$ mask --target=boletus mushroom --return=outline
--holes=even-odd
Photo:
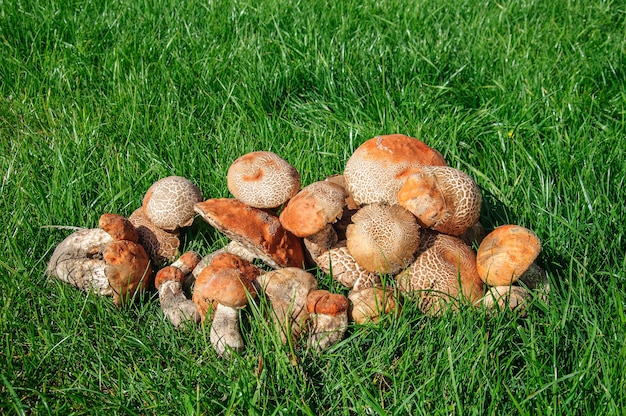
[[[202,194],[199,188],[189,180],[180,176],[169,176],[156,182],[149,188],[144,197],[142,207],[144,213],[147,219],[160,229],[167,231],[174,231],[180,228],[191,225],[195,216],[194,205],[203,200]]]
[[[384,287],[378,286],[373,287],[368,287],[358,290],[352,290],[348,296],[350,303],[348,314],[350,321],[354,322],[358,324],[363,324],[367,322],[377,322],[380,317],[386,314],[399,312],[399,304],[392,288],[388,286]]]
[[[245,204],[255,208],[276,208],[282,205],[297,193],[300,188],[300,176],[296,169],[288,162],[273,152],[265,151],[254,151],[241,156],[232,163],[227,173],[227,186],[233,196]]]
[[[497,227],[484,238],[477,251],[477,270],[482,280],[491,286],[508,286],[514,283],[531,266],[538,256],[541,250],[541,242],[534,232],[522,226],[509,224]]]
[[[344,295],[331,293],[326,290],[312,290],[307,297],[307,310],[310,316],[311,322],[311,329],[309,334],[308,345],[312,348],[318,351],[325,349],[340,341],[344,336],[348,326],[348,309],[350,304],[348,299]]]

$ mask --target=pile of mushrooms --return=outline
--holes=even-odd
[[[398,134],[374,137],[361,144],[346,162],[344,172],[301,187],[299,171],[277,154],[267,151],[254,151],[234,160],[227,173],[227,186],[233,198],[204,198],[199,188],[186,178],[173,176],[159,180],[148,189],[141,206],[127,219],[116,214],[104,214],[97,229],[80,230],[66,238],[53,252],[47,273],[78,288],[102,295],[113,295],[118,306],[137,291],[155,287],[164,316],[176,327],[192,324],[210,325],[210,339],[219,357],[243,352],[245,346],[239,325],[241,312],[251,302],[268,302],[268,320],[283,343],[293,344],[304,337],[309,348],[320,351],[342,340],[350,322],[357,325],[377,321],[383,314],[398,314],[405,302],[413,302],[424,314],[439,315],[447,309],[459,310],[466,305],[481,306],[493,311],[519,308],[522,312],[533,290],[545,295],[549,289],[545,272],[534,262],[542,249],[538,236],[520,225],[503,225],[486,234],[479,221],[482,201],[480,188],[468,174],[447,165],[441,153],[415,138]],[[192,223],[196,214],[232,241],[221,249],[205,256],[190,251],[179,257],[180,231]],[[345,288],[345,294],[319,288],[315,270],[327,274]]]

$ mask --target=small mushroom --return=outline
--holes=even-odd
[[[257,279],[270,301],[272,310],[272,319],[283,343],[292,342],[299,338],[309,318],[306,302],[309,293],[318,288],[315,276],[303,269],[292,267],[288,267],[263,274]]]
[[[459,239],[455,237],[433,231],[425,231],[422,236],[419,249],[415,260],[408,268],[396,276],[397,287],[406,297],[417,300],[419,309],[426,314],[435,315],[440,313],[444,306],[451,304],[456,308],[456,303],[462,296],[474,304],[483,294],[483,284],[476,269],[476,257],[472,249]]]
[[[203,287],[202,296],[206,302],[214,304],[214,312],[210,330],[210,341],[218,355],[228,357],[231,350],[238,353],[242,352],[244,348],[244,342],[240,332],[238,310],[244,308],[248,303],[248,297],[254,297],[256,292],[252,283],[240,270],[232,268],[225,268],[216,272]]]
[[[207,286],[213,278],[219,271],[227,269],[234,269],[240,272],[243,277],[249,281],[251,285],[255,288],[255,293],[260,288],[257,279],[261,273],[261,269],[252,264],[248,261],[234,254],[221,250],[219,250],[209,255],[204,257],[193,270],[192,273],[196,278],[193,290],[192,299],[201,317],[203,323],[214,306],[213,299],[206,295]]]
[[[396,204],[398,192],[403,183],[406,173],[412,168],[427,165],[446,165],[445,160],[441,154],[417,139],[400,134],[392,134],[392,135],[378,136],[364,142],[355,150],[346,163],[344,173],[347,189],[357,205],[375,203]]]
[[[467,174],[457,169],[447,166],[423,166],[411,170],[398,193],[398,203],[416,216],[420,225],[450,235],[459,236],[477,222],[480,216],[482,200],[480,189],[474,180]]]
[[[541,250],[541,242],[535,233],[524,227],[516,225],[504,225],[492,230],[484,239],[477,250],[477,270],[482,280],[491,286],[508,286],[515,282],[530,266],[538,256]]]
[[[326,290],[314,290],[308,293],[307,302],[307,310],[310,315],[312,325],[308,341],[308,345],[312,348],[319,351],[327,348],[338,342],[343,338],[348,325],[348,315],[349,301],[344,295],[331,293]]]
[[[137,231],[139,239],[139,243],[144,247],[155,265],[159,266],[175,260],[179,253],[180,240],[179,237],[179,231],[175,231],[169,232],[162,229],[153,224],[145,215],[142,208],[138,208],[129,216],[129,221],[133,224]]]
[[[517,286],[492,286],[481,299],[476,302],[477,305],[482,305],[489,309],[497,309],[501,311],[508,309],[514,310],[517,309],[521,311],[523,315],[526,314],[524,310],[527,302],[530,298],[530,294],[527,289]]]
[[[348,298],[351,303],[348,312],[349,319],[358,324],[363,324],[367,322],[375,322],[383,315],[398,311],[399,305],[396,301],[395,296],[391,287],[367,287],[359,290],[353,290],[349,293]]]
[[[235,160],[229,168],[227,175],[227,187],[234,197],[245,204],[255,208],[275,208],[280,206],[296,194],[300,188],[300,175],[294,167],[275,153],[267,151],[256,151],[244,155]]]
[[[403,208],[397,205],[371,204],[362,208],[352,217],[353,223],[347,227],[347,247],[349,252],[362,267],[371,272],[393,274],[410,264],[419,246],[420,236],[419,227],[414,216]]]
[[[379,286],[381,282],[378,274],[369,271],[359,265],[349,252],[345,240],[339,242],[334,247],[318,256],[316,262],[321,270],[346,287],[356,291],[368,287]]]
[[[337,234],[330,224],[334,223],[342,216],[348,194],[340,185],[327,181],[319,181],[306,186],[287,203],[280,214],[279,219],[283,227],[298,237],[304,238],[305,247],[308,248],[313,260],[322,252],[328,250],[338,241]]]
[[[170,176],[159,180],[150,187],[144,197],[142,207],[146,217],[150,221],[157,227],[166,231],[174,231],[182,227],[190,226],[195,215],[194,205],[203,200],[202,194],[199,188],[186,178],[178,176]]]
[[[137,236],[127,218],[116,214],[104,214],[99,223],[106,229],[100,228],[79,230],[65,238],[55,249],[49,261],[47,268],[47,273],[84,291],[92,291],[99,295],[114,297],[114,303],[118,306],[130,297],[139,289],[145,289],[151,281],[152,273],[148,256],[143,247],[136,242]],[[130,240],[118,240],[114,238],[130,238]]]
[[[157,272],[155,279],[155,286],[158,291],[160,304],[162,310],[164,314],[175,327],[179,327],[185,322],[199,323],[201,319],[200,315],[193,301],[187,298],[183,291],[183,284],[187,275],[189,275],[199,262],[201,257],[195,252],[191,251],[184,254],[175,262],[171,265],[163,268]]]
[[[202,217],[207,222],[233,240],[238,242],[272,268],[291,267],[302,267],[304,260],[304,253],[301,240],[286,230],[281,224],[278,217],[260,209],[251,207],[236,199],[226,198],[207,199],[201,203],[196,204],[195,209]]]

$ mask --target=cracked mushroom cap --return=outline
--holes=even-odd
[[[524,227],[516,225],[503,225],[490,232],[482,241],[477,252],[477,269],[482,280],[491,286],[506,286],[515,282],[528,269],[538,256],[541,250],[541,242],[535,233]]]
[[[398,203],[416,216],[421,226],[454,236],[460,236],[479,220],[482,201],[480,189],[476,183],[470,176],[459,170],[448,166],[425,166],[413,169],[398,192]]]
[[[395,311],[398,306],[392,288],[373,287],[369,287],[359,290],[354,290],[349,293],[348,298],[351,303],[348,311],[349,319],[358,324],[363,324],[369,321],[376,322],[381,316]]]
[[[229,168],[227,175],[227,185],[229,190],[235,198],[252,207],[259,208],[277,208],[294,196],[300,188],[300,175],[292,165],[273,152],[265,151],[256,151],[244,155],[235,160]]]
[[[317,257],[316,262],[319,268],[325,273],[332,276],[332,278],[348,288],[358,290],[368,287],[379,286],[381,282],[378,274],[369,271],[359,265],[349,252],[345,240],[340,242],[329,250]]]
[[[161,265],[167,262],[174,261],[178,255],[180,243],[178,231],[169,232],[162,229],[153,224],[146,216],[142,208],[139,208],[130,215],[129,220],[135,227],[137,231],[139,239],[139,243],[144,247],[152,260],[157,265]]]
[[[431,148],[419,140],[400,134],[394,134],[374,137],[361,144],[350,157],[346,163],[344,174],[347,190],[357,204],[384,203],[392,205],[397,203],[397,194],[404,181],[406,173],[412,168],[424,165],[446,165],[445,159],[438,151]]]
[[[346,203],[347,193],[340,185],[327,181],[317,181],[305,187],[288,202],[282,211],[279,218],[283,227],[298,237],[309,237],[322,231],[327,225],[335,222],[342,216],[344,207]]]
[[[419,226],[414,216],[403,208],[397,205],[371,204],[360,209],[352,218],[353,223],[347,227],[347,246],[348,250],[357,263],[370,272],[385,273],[395,273],[410,264],[419,246],[420,236]]]
[[[179,228],[191,225],[195,216],[194,205],[203,200],[202,194],[199,188],[186,178],[178,176],[170,176],[159,180],[150,187],[144,197],[142,207],[144,211],[146,218],[150,221],[157,227],[167,231],[173,231]]]
[[[204,322],[207,312],[214,307],[212,298],[207,295],[207,286],[218,272],[229,269],[237,270],[242,278],[245,278],[249,283],[244,285],[246,288],[253,287],[256,294],[257,279],[261,273],[261,269],[250,263],[250,262],[235,255],[224,251],[218,251],[200,260],[198,267],[203,263],[205,264],[197,275],[193,291],[192,298]],[[196,272],[197,267],[193,272]]]
[[[427,231],[423,233],[416,259],[406,270],[396,276],[397,288],[408,297],[417,300],[419,309],[424,313],[434,315],[438,314],[446,304],[457,301],[461,295],[474,304],[483,294],[483,284],[476,269],[476,257],[472,249],[456,237],[432,231]]]
[[[281,224],[278,217],[260,209],[251,207],[237,199],[225,198],[207,199],[201,203],[196,204],[195,209],[208,223],[233,240],[238,242],[272,268],[291,267],[302,267],[304,260],[304,252],[301,240],[286,230]]]

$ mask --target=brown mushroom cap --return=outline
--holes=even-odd
[[[321,314],[334,316],[347,311],[350,305],[348,298],[340,294],[335,294],[325,290],[312,290],[307,297],[307,309],[310,314]]]
[[[103,252],[103,258],[106,263],[105,272],[110,284],[114,291],[114,302],[118,305],[134,294],[138,288],[145,289],[152,281],[152,270],[150,266],[150,260],[144,248],[140,245],[127,240],[117,240],[108,244]]]
[[[344,172],[347,190],[357,204],[381,203],[392,204],[397,203],[397,194],[404,181],[406,172],[411,168],[426,165],[438,165],[445,166],[446,162],[441,154],[417,139],[399,134],[378,136],[368,140],[359,146],[347,161]]]
[[[156,226],[167,231],[173,231],[179,228],[191,225],[195,213],[193,208],[196,203],[203,200],[202,194],[199,188],[186,178],[178,176],[171,176],[159,180],[152,185],[148,190],[144,198],[142,207],[146,217]]]
[[[133,224],[128,219],[121,215],[117,214],[107,214],[102,215],[99,220],[99,227],[111,235],[114,240],[127,240],[138,244],[139,240],[137,231]]]
[[[139,208],[130,215],[129,220],[136,228],[139,238],[139,242],[146,250],[152,260],[157,266],[167,262],[174,261],[178,255],[178,249],[180,245],[179,235],[179,231],[168,232],[154,225],[145,215],[142,208]]]
[[[347,196],[347,192],[340,185],[327,181],[317,181],[305,187],[288,202],[282,211],[279,218],[283,227],[299,237],[309,237],[321,231],[329,224],[334,222],[341,217]]]
[[[201,203],[196,204],[195,209],[207,222],[230,238],[240,243],[271,267],[275,268],[286,267],[302,267],[304,260],[304,253],[301,240],[283,228],[277,216],[262,210],[248,206],[236,199],[223,198],[209,199]]]
[[[369,321],[376,322],[382,315],[396,311],[397,304],[391,288],[369,287],[356,291],[354,290],[347,296],[351,303],[348,312],[350,320],[358,324],[362,324]]]
[[[461,294],[472,303],[478,300],[483,294],[483,284],[476,269],[476,257],[472,249],[458,238],[432,231],[424,231],[416,259],[406,270],[396,276],[397,287],[406,297],[418,299],[418,307],[425,314],[437,314],[441,312],[443,306],[451,302],[456,302]]]
[[[155,277],[155,281],[154,281],[156,289],[160,289],[161,285],[167,281],[172,281],[179,282],[182,286],[185,276],[182,270],[176,267],[170,265],[163,268],[158,271]]]
[[[534,262],[541,250],[541,242],[535,233],[524,227],[516,225],[503,225],[495,229],[486,236],[480,245],[477,252],[477,267],[479,275],[484,282],[492,286],[507,286],[515,282],[530,266]]]
[[[171,264],[171,266],[175,267],[181,270],[184,275],[190,274],[199,263],[202,258],[197,252],[193,251],[188,251],[181,255],[176,261]]]
[[[397,205],[370,204],[362,208],[352,217],[353,223],[347,227],[347,247],[349,252],[360,265],[368,271],[382,273],[395,273],[411,262],[419,246],[419,227],[414,216],[403,208]]]
[[[476,183],[470,176],[459,170],[448,166],[424,166],[419,168],[412,169],[398,193],[398,203],[416,216],[421,226],[451,235],[460,236],[479,220],[482,201],[480,189]]]
[[[256,151],[244,155],[235,160],[229,168],[227,175],[227,185],[229,190],[235,198],[252,207],[259,208],[277,208],[296,194],[300,187],[300,175],[294,167],[275,153],[267,151]]]
[[[244,308],[248,303],[248,296],[254,296],[256,292],[251,281],[246,278],[240,270],[232,268],[224,268],[216,272],[203,288],[202,295],[207,302],[215,302],[233,308]]]

